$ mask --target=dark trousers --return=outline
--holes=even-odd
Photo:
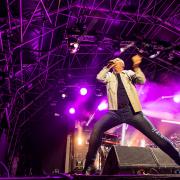
[[[86,160],[84,169],[86,170],[90,165],[94,163],[99,146],[100,147],[102,140],[103,133],[111,128],[121,124],[122,123],[126,123],[133,126],[141,132],[146,136],[153,142],[163,151],[169,155],[170,157],[176,161],[180,162],[180,158],[179,153],[174,146],[167,138],[160,134],[160,133],[152,124],[143,114],[142,112],[134,113],[133,112],[129,106],[128,107],[120,109],[116,111],[110,111],[106,114],[98,121],[95,124],[92,132],[90,137],[89,146],[88,152],[86,156]]]

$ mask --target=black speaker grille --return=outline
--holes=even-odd
[[[127,174],[137,174],[142,170],[150,174],[156,173],[167,174],[175,173],[179,172],[179,166],[176,165],[174,161],[158,148],[151,148],[133,147],[121,146],[117,145],[112,147],[108,155],[103,169],[102,174],[120,174],[118,173]]]
[[[139,166],[148,167],[157,167],[156,161],[154,159],[150,149],[149,148],[135,147],[120,146],[116,145],[118,146],[114,146],[116,154],[118,158],[118,164],[122,167],[126,166],[127,167],[135,167]]]
[[[150,149],[152,150],[152,155],[153,153],[157,161],[157,164],[162,167],[174,167],[178,166],[170,157],[161,150],[158,148],[154,148]]]

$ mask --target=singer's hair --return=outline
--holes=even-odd
[[[114,61],[114,63],[118,61],[120,61],[124,63],[122,64],[126,64],[124,62],[123,60],[119,58],[116,58],[112,61]]]

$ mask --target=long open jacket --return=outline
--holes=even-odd
[[[143,73],[139,67],[138,67],[133,70],[135,71],[129,70],[123,70],[120,74],[122,81],[123,84],[126,91],[131,104],[134,110],[134,112],[138,112],[142,110],[137,91],[134,85],[135,84],[144,84],[146,80],[144,73]],[[114,72],[109,72],[109,68],[108,68],[105,66],[97,75],[97,79],[102,82],[106,84],[107,93],[108,99],[108,106],[109,110],[118,110],[117,95],[118,82],[117,77]]]

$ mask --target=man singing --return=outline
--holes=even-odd
[[[160,133],[142,113],[142,109],[136,89],[134,84],[144,84],[146,80],[144,75],[139,66],[141,62],[142,56],[136,55],[132,57],[134,71],[130,70],[124,70],[125,65],[123,60],[116,58],[108,63],[97,75],[97,79],[102,82],[106,84],[108,100],[108,113],[103,116],[100,120],[95,123],[93,130],[90,137],[88,153],[87,152],[85,165],[83,171],[84,174],[93,174],[95,170],[94,163],[98,149],[101,144],[103,133],[108,130],[122,123],[126,123],[133,126],[149,138],[153,142],[163,151],[169,155],[179,166],[180,164],[180,154],[169,140]],[[113,72],[109,72],[112,67]]]

